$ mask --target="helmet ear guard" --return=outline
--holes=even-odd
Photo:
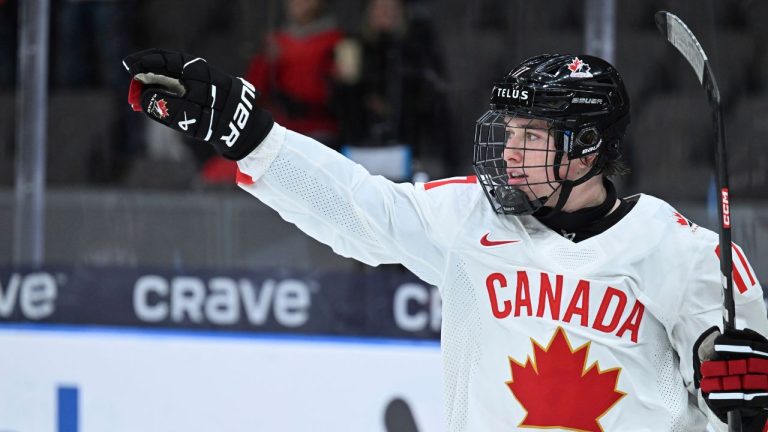
[[[582,157],[598,152],[603,141],[602,135],[600,133],[594,126],[589,126],[591,127],[584,128],[575,134],[573,147],[569,154],[569,158]]]
[[[567,155],[569,159],[578,159],[598,152],[604,141],[601,133],[593,126],[587,126],[575,131],[567,129],[560,133],[561,137],[555,141],[561,143],[563,153]]]

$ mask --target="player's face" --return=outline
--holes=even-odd
[[[553,136],[550,132],[550,124],[544,120],[517,117],[506,119],[506,142],[503,157],[505,162],[509,185],[517,186],[526,193],[531,200],[552,195],[557,188],[559,184],[554,177],[552,166],[556,163],[555,159],[556,155]],[[565,178],[567,174],[567,166],[561,166],[560,171],[561,178]]]

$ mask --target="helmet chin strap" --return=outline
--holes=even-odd
[[[555,205],[549,213],[550,214],[561,211],[569,198],[574,187],[582,184],[599,173],[600,168],[597,164],[593,164],[589,171],[579,178],[575,180],[563,180],[561,184],[559,197]]]

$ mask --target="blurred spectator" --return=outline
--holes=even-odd
[[[15,84],[15,77],[17,61],[16,58],[17,34],[17,27],[18,17],[16,0],[0,0],[0,90],[13,88]]]
[[[251,59],[245,78],[261,92],[260,103],[271,112],[275,121],[291,129],[316,139],[334,149],[338,149],[338,134],[339,128],[335,114],[332,108],[334,72],[334,48],[343,37],[343,33],[337,26],[335,20],[328,12],[324,0],[284,0],[283,4],[286,16],[286,25],[266,36],[264,51]],[[234,163],[213,154],[203,165],[201,175],[204,184],[232,184],[235,177],[236,167]]]
[[[267,36],[265,51],[252,59],[246,77],[251,82],[262,92],[262,102],[272,113],[276,121],[291,129],[314,138],[332,147],[337,147],[338,124],[331,107],[334,67],[334,48],[344,35],[327,11],[323,0],[284,0],[287,22],[283,27]]]
[[[404,144],[410,147],[416,160],[416,170],[432,165],[431,171],[440,171],[445,165],[445,156],[449,150],[449,114],[447,110],[446,87],[444,76],[444,63],[431,20],[426,11],[413,8],[407,10],[403,0],[369,0],[359,40],[361,58],[358,72],[340,67],[340,78],[346,82],[343,101],[341,105],[344,143],[356,146],[378,146]],[[341,47],[339,59],[352,56],[343,52],[351,50],[346,42]]]

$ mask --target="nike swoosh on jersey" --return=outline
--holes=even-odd
[[[488,239],[489,233],[488,231],[480,240],[480,244],[483,246],[488,247],[504,245],[508,244],[512,244],[520,242],[520,240],[492,240]]]

